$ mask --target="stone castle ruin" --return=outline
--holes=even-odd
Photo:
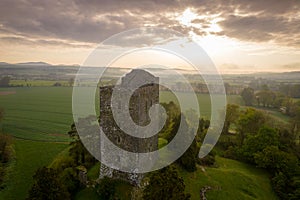
[[[137,126],[144,126],[150,123],[150,118],[148,112],[151,106],[159,103],[159,78],[154,76],[148,72],[140,69],[134,69],[129,73],[122,77],[120,85],[129,88],[133,85],[143,85],[134,91],[129,101],[129,105],[126,105],[122,98],[119,98],[117,104],[114,104],[118,112],[124,112],[124,109],[129,109],[130,116]],[[111,100],[114,86],[105,86],[100,88],[100,126],[109,140],[119,147],[127,151],[138,153],[152,152],[158,149],[158,136],[156,135],[146,138],[138,138],[125,133],[119,128],[114,119],[111,107]],[[143,174],[137,173],[126,173],[106,166],[101,164],[99,179],[105,176],[113,178],[125,180],[135,185],[139,185],[143,177]],[[125,165],[129,161],[121,155],[117,155],[118,162]],[[120,89],[117,92],[122,96],[122,92],[127,92]],[[139,161],[139,157],[137,156],[137,162]],[[107,157],[111,155],[103,155]],[[144,85],[143,83],[148,83]]]

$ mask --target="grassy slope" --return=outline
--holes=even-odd
[[[216,157],[218,168],[206,168],[204,173],[200,168],[196,172],[190,173],[180,170],[180,175],[183,176],[186,186],[186,191],[192,195],[192,200],[200,199],[200,189],[205,186],[210,186],[214,189],[207,192],[207,198],[211,200],[218,199],[236,199],[234,200],[242,199],[240,200],[249,199],[269,199],[267,200],[278,199],[271,188],[270,181],[268,175],[265,171],[261,170],[249,165],[236,161],[219,157]]]
[[[279,109],[264,107],[260,107],[254,106],[254,108],[260,110],[264,111],[271,116],[275,118],[275,120],[276,120],[281,123],[285,124],[289,124],[291,120],[291,117],[280,112]]]
[[[254,199],[269,200],[276,200],[278,199],[272,190],[270,183],[269,177],[267,172],[263,170],[255,168],[254,166],[233,160],[219,157],[216,157],[218,167],[205,167],[205,173],[200,168],[195,172],[190,173],[185,171],[179,167],[179,175],[183,177],[186,187],[186,192],[191,194],[191,200],[196,200],[200,199],[200,189],[205,186],[210,186],[214,189],[206,193],[207,198],[211,200],[218,200],[220,199],[229,200],[233,199],[238,200],[250,200]],[[77,193],[75,199],[78,200],[91,199],[89,200],[99,199],[94,189],[86,188]],[[121,182],[117,186],[116,194],[120,196],[121,199],[129,199],[130,193],[130,186]],[[98,170],[99,164],[94,167]],[[93,174],[94,169],[91,169],[91,173]]]
[[[16,200],[21,200],[26,198],[28,191],[31,186],[33,182],[32,177],[37,168],[49,165],[54,157],[60,152],[67,147],[67,144],[63,144],[47,142],[42,142],[19,140],[15,140],[16,160],[12,167],[12,170],[9,176],[9,180],[6,184],[7,186],[4,190],[0,192],[0,199],[11,200],[9,199]]]

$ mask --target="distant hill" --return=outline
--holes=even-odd
[[[0,62],[0,65],[11,65],[8,63],[4,62]]]
[[[23,63],[17,63],[17,65],[21,65],[32,66],[51,66],[51,64],[44,62],[27,62]]]

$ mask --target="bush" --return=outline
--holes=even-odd
[[[143,192],[143,199],[148,200],[158,200],[156,199],[165,200],[186,200],[190,199],[190,194],[185,194],[185,186],[184,182],[182,178],[178,176],[178,173],[174,167],[170,166],[169,166],[157,171],[151,173],[150,178],[149,184],[146,186]]]
[[[63,85],[59,82],[57,82],[52,85],[55,87],[59,87]]]
[[[107,177],[104,177],[97,186],[97,193],[98,193],[101,200],[112,200],[114,199],[115,191],[115,180],[112,179]]]
[[[223,156],[226,158],[233,159],[237,160],[238,158],[237,154],[238,148],[239,147],[229,146],[231,147],[227,147],[229,148],[225,151]]]
[[[198,164],[207,166],[211,166],[215,164],[215,157],[216,153],[213,149],[210,153],[203,158],[198,159]]]
[[[198,158],[199,149],[197,145],[196,139],[194,139],[191,145],[183,155],[179,158],[177,162],[187,171],[190,172],[196,171],[196,165]]]
[[[12,155],[13,151],[11,144],[12,146],[12,137],[8,135],[0,134],[0,162],[3,163],[7,163],[10,159]]]
[[[54,200],[52,199],[59,200],[66,200],[70,199],[70,195],[64,183],[60,181],[59,175],[56,170],[49,168],[44,167],[39,169],[38,169],[33,177],[34,181],[34,183],[32,187],[29,192],[29,195],[28,200]]]

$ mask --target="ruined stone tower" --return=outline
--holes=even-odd
[[[129,87],[133,85],[148,83],[140,87],[134,91],[132,96],[131,96],[129,105],[126,105],[122,98],[118,99],[117,106],[118,112],[124,112],[124,109],[129,109],[130,116],[135,123],[140,126],[144,126],[150,123],[150,118],[148,114],[149,108],[153,105],[159,103],[159,79],[146,71],[139,69],[134,69],[123,77],[120,85],[124,85]],[[114,119],[111,108],[111,99],[114,86],[107,86],[103,87],[100,87],[100,126],[105,134],[109,139],[112,142],[119,147],[127,151],[138,153],[152,152],[158,149],[158,139],[157,135],[147,138],[142,138],[134,137],[125,133],[119,128]],[[127,181],[135,185],[139,185],[139,184],[144,175],[136,173],[126,173],[113,169],[101,164],[99,179],[105,176],[113,178],[122,179]],[[118,155],[118,161],[122,162],[125,158],[121,155]],[[122,96],[122,90],[119,90],[120,96]],[[139,160],[139,157],[135,158]]]

